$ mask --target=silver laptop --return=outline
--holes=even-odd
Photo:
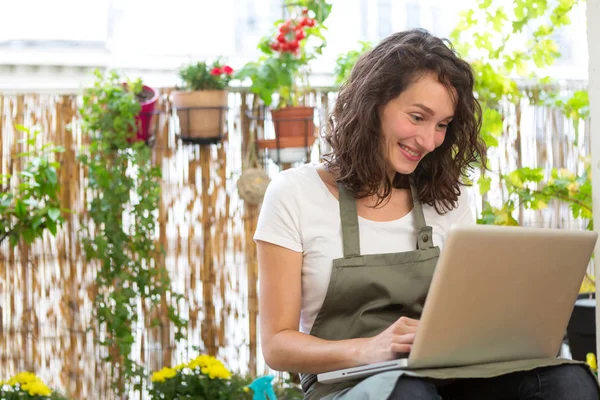
[[[557,357],[566,328],[597,239],[597,232],[572,230],[474,225],[453,227],[449,231],[429,291],[411,353],[407,358],[319,374],[318,382],[331,383],[368,376],[387,370],[433,368],[470,365],[513,360]]]

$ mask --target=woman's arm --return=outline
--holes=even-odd
[[[301,303],[301,280],[302,254],[264,241],[257,241],[260,285],[259,296],[261,339],[263,354],[269,367],[279,371],[309,373],[319,373],[394,359],[401,353],[409,353],[418,324],[418,320],[402,317],[383,332],[375,337],[334,341],[324,340],[298,331]]]
[[[259,272],[259,308],[262,350],[267,364],[273,369],[287,372],[318,373],[360,365],[359,349],[364,339],[357,339],[337,341],[327,341],[298,331],[301,305],[301,280],[302,254],[267,242],[257,241]]]

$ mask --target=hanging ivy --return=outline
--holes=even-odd
[[[143,89],[140,81],[128,82],[125,86],[116,72],[102,73],[96,71],[96,81],[93,87],[85,92],[81,109],[82,127],[90,139],[90,145],[80,159],[87,171],[88,205],[89,224],[84,227],[83,244],[87,259],[98,266],[96,279],[95,316],[97,324],[99,343],[106,348],[105,360],[112,363],[112,382],[117,395],[124,396],[128,389],[139,389],[145,373],[142,367],[135,362],[132,351],[136,336],[136,331],[144,321],[139,321],[143,305],[150,312],[160,306],[161,301],[176,305],[181,296],[173,293],[170,288],[170,279],[162,263],[164,253],[156,243],[161,171],[152,164],[152,151],[144,142],[134,141],[136,129],[136,116],[141,109],[135,95]],[[178,317],[175,306],[169,305],[168,316],[175,328],[175,340],[182,339],[186,322]]]

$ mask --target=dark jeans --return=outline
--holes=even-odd
[[[523,400],[527,399],[562,400],[600,400],[600,393],[592,375],[580,365],[560,365],[527,371],[517,372],[493,378],[483,379],[461,379],[450,382],[438,381],[407,377],[400,378],[388,400],[456,400],[460,399],[469,400]]]

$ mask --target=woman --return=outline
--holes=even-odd
[[[358,61],[347,84],[340,91],[326,138],[332,150],[322,165],[306,165],[280,173],[270,185],[264,200],[256,232],[260,273],[260,315],[263,352],[267,363],[272,369],[301,373],[306,399],[434,399],[445,398],[494,399],[507,398],[598,399],[597,387],[591,373],[580,365],[563,365],[555,360],[519,368],[504,365],[483,376],[472,368],[446,369],[442,375],[426,374],[418,378],[404,376],[401,371],[380,373],[363,380],[330,385],[316,383],[317,373],[395,359],[410,352],[429,285],[445,234],[451,225],[475,223],[467,195],[462,189],[462,179],[476,162],[485,163],[485,147],[479,135],[481,110],[473,94],[474,77],[470,66],[462,60],[441,40],[421,29],[393,34]]]

